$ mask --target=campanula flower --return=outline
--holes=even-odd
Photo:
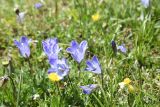
[[[34,5],[34,6],[36,9],[40,9],[43,5],[43,4],[39,2]]]
[[[75,60],[79,63],[84,59],[85,52],[87,48],[87,41],[83,41],[79,44],[74,40],[73,40],[70,45],[72,47],[67,48],[66,51],[71,54],[71,55],[74,59]]]
[[[93,56],[92,60],[90,60],[86,61],[87,68],[85,69],[88,71],[90,71],[94,73],[99,74],[101,73],[101,69],[100,64],[97,57],[95,56]]]
[[[96,84],[89,84],[91,85],[81,86],[80,87],[83,91],[84,94],[91,94],[92,91],[96,88],[97,88],[98,85]]]
[[[15,43],[16,47],[18,47],[22,56],[26,58],[28,58],[30,55],[30,50],[29,43],[31,42],[31,38],[29,41],[28,38],[26,36],[22,36],[20,40],[21,41],[14,40],[14,45]]]
[[[125,44],[123,44],[119,46],[116,48],[122,52],[122,53],[126,53],[127,51],[126,46],[125,48]]]
[[[64,58],[60,60],[58,59],[59,60],[53,59],[51,59],[49,60],[51,67],[48,71],[48,76],[51,81],[59,81],[63,79],[65,75],[66,76],[69,72],[69,67],[65,58]]]
[[[141,0],[141,3],[146,9],[149,5],[150,0]]]
[[[50,38],[44,41],[42,41],[43,49],[45,53],[48,57],[49,59],[54,58],[52,59],[57,59],[58,57],[58,53],[60,52],[61,48],[59,48],[58,42],[57,38]]]

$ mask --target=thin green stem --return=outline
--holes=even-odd
[[[78,75],[79,79],[81,77],[80,73],[81,75],[80,63],[78,63]]]
[[[33,86],[36,86],[36,81],[34,71],[31,63],[29,58],[27,58],[27,60],[30,70],[29,68],[30,75],[33,81]]]
[[[104,82],[103,78],[104,80],[103,70],[101,73],[101,83],[102,81],[101,85],[102,83],[102,88],[104,88]]]
[[[16,98],[17,100],[17,95],[16,88],[13,78],[10,76],[8,76],[11,82],[12,88],[13,93],[12,91],[14,101],[14,103]]]

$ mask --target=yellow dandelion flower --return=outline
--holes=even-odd
[[[54,82],[57,81],[61,80],[60,76],[56,73],[50,73],[49,75],[48,73],[48,78],[52,81]]]
[[[97,14],[92,15],[92,19],[93,21],[97,21],[101,18],[100,17],[99,13],[95,13]]]
[[[132,93],[135,91],[134,87],[132,85],[128,85],[128,91]]]
[[[123,82],[124,82],[125,85],[129,85],[131,82],[132,81],[128,78],[125,78]]]

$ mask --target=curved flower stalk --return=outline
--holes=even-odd
[[[92,91],[96,88],[97,88],[98,85],[96,84],[91,84],[84,86],[80,86],[80,87],[83,91],[84,94],[91,94]]]
[[[69,71],[69,67],[65,58],[64,58],[60,60],[52,59],[49,60],[51,67],[48,71],[48,76],[51,81],[53,81],[53,82],[62,80],[67,74],[68,76]]]
[[[28,58],[30,55],[30,49],[29,44],[31,41],[31,39],[27,40],[29,39],[25,36],[22,36],[20,40],[21,41],[14,40],[14,44],[17,45],[15,46],[19,48],[17,49],[19,49],[22,56],[26,58]]]
[[[150,0],[141,0],[141,4],[146,8],[150,7],[149,6],[149,4]]]
[[[73,40],[70,45],[70,47],[66,49],[67,52],[71,54],[72,58],[79,63],[84,59],[85,52],[87,48],[87,41],[83,41],[79,44],[74,40]]]
[[[58,53],[60,52],[61,48],[59,48],[58,43],[58,42],[57,38],[50,38],[44,41],[42,41],[43,49],[45,53],[48,57],[48,59],[58,59]]]
[[[92,60],[90,60],[86,61],[87,68],[84,70],[90,71],[96,74],[101,74],[101,69],[100,64],[97,57],[95,56],[93,56]]]

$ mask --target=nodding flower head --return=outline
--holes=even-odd
[[[70,53],[74,60],[78,62],[79,64],[84,58],[85,52],[87,48],[87,41],[83,41],[79,44],[74,40],[73,40],[70,45],[70,47],[65,50],[69,53]]]
[[[91,94],[92,91],[96,88],[97,88],[98,85],[96,84],[91,84],[84,86],[80,86],[80,87],[83,91],[84,94]]]
[[[59,48],[58,42],[57,38],[50,38],[44,41],[42,41],[43,49],[45,53],[48,57],[49,59],[53,58],[51,59],[58,59],[58,53],[60,52],[61,48]]]
[[[23,57],[28,58],[30,55],[30,50],[29,43],[31,42],[31,38],[29,41],[28,38],[26,36],[22,36],[20,40],[21,41],[14,40],[14,44],[16,45],[16,48],[17,46],[20,52]]]
[[[87,68],[85,69],[88,71],[90,71],[94,73],[99,74],[101,73],[101,69],[100,64],[97,57],[95,56],[93,56],[92,60],[90,60],[86,61]]]
[[[69,67],[66,61],[66,59],[62,58],[64,59],[58,60],[60,59],[55,60],[57,59],[49,59],[49,64],[50,62],[51,67],[48,71],[48,76],[50,80],[54,82],[55,81],[59,81],[63,79],[67,74],[68,76],[69,71]]]

